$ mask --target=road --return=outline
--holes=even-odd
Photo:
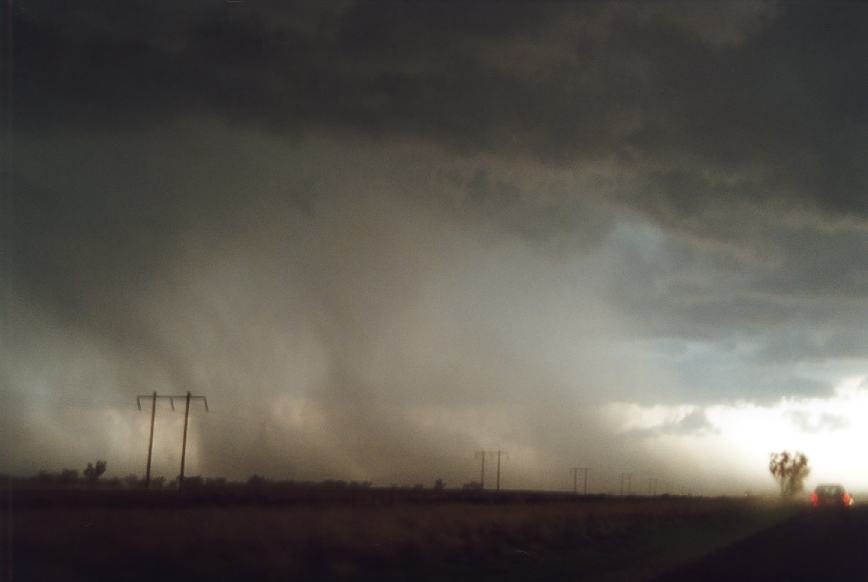
[[[713,554],[702,560],[660,578],[659,582],[764,581],[786,582],[803,581],[868,581],[868,506],[855,508],[844,513],[830,512],[819,514],[807,512]]]

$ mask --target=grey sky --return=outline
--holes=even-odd
[[[207,393],[217,413],[198,419],[194,471],[242,477],[255,472],[295,478],[364,478],[383,483],[447,478],[453,484],[473,478],[475,448],[509,448],[517,485],[558,487],[558,466],[585,461],[611,473],[629,467],[648,472],[667,451],[643,449],[642,434],[714,433],[702,409],[637,432],[615,430],[598,408],[609,403],[704,406],[830,396],[841,378],[864,374],[868,347],[868,169],[867,8],[856,4],[724,2],[707,3],[343,2],[321,10],[316,3],[96,2],[82,4],[18,3],[13,7],[12,164],[4,169],[12,207],[2,379],[9,471],[25,472],[109,456],[110,470],[139,471],[143,422],[132,407],[134,394],[151,391]],[[795,418],[813,431],[832,425]]]

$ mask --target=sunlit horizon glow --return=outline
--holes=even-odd
[[[839,482],[854,491],[868,491],[868,468],[860,462],[858,444],[868,438],[868,428],[863,421],[868,415],[868,387],[865,376],[844,378],[836,387],[832,396],[807,398],[785,397],[772,404],[766,405],[744,402],[706,407],[678,405],[671,406],[659,405],[648,407],[619,403],[608,406],[608,412],[619,421],[621,429],[626,432],[640,432],[650,450],[664,450],[678,458],[688,457],[715,479],[725,483],[730,491],[740,485],[746,490],[768,490],[774,487],[767,470],[768,457],[774,451],[804,452],[810,460],[811,473],[805,482],[807,490],[822,482]],[[673,430],[692,413],[702,413],[708,424],[683,431]]]

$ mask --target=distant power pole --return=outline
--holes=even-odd
[[[169,400],[173,410],[175,409],[174,400],[183,398],[185,401],[185,409],[184,426],[182,440],[181,462],[179,480],[179,492],[183,487],[187,437],[189,417],[190,405],[191,400],[202,400],[205,406],[206,411],[209,411],[207,400],[205,396],[193,395],[189,391],[184,395],[169,395],[159,396],[155,391],[150,395],[141,395],[137,396],[137,406],[141,411],[141,399],[152,398],[150,430],[146,471],[146,486],[149,487],[150,483],[150,477],[154,431],[156,404],[156,399],[161,398]]]
[[[588,485],[588,475],[589,467],[572,467],[573,477],[573,493],[577,495],[578,473],[580,471],[582,471],[584,480],[584,488],[583,486],[584,495],[587,495],[588,491],[587,487]]]
[[[152,400],[150,424],[150,429],[148,445],[148,450],[146,468],[145,487],[149,488],[151,475],[152,453],[154,437],[156,403],[158,398],[169,399],[174,411],[174,403],[171,396],[159,396],[155,390],[151,395],[141,395],[137,396],[137,408],[142,411],[141,400],[150,398]]]
[[[481,489],[485,489],[485,458],[486,450],[476,451],[475,456],[477,458],[481,458],[481,468],[480,485]]]
[[[588,494],[588,476],[590,469],[589,467],[582,467],[578,468],[583,472],[583,493],[586,497]]]
[[[189,390],[185,396],[185,412],[183,433],[182,442],[182,450],[180,470],[179,481],[179,492],[183,490],[185,460],[187,436],[188,424],[191,398],[192,399],[202,400],[205,406],[206,412],[209,411],[206,397],[202,396],[193,396]]]
[[[654,496],[656,496],[657,492],[657,478],[649,478],[648,481],[648,487],[649,495]]]
[[[497,461],[496,484],[496,491],[500,491],[501,467],[501,456],[507,454],[506,451],[498,450],[494,452],[497,456]]]
[[[623,472],[620,475],[620,493],[623,497],[624,493],[624,484],[626,478],[627,486],[627,495],[631,495],[631,482],[632,474]]]

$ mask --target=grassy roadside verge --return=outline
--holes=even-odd
[[[589,568],[589,574],[581,579],[597,581],[622,580],[651,580],[676,568],[696,561],[714,552],[769,528],[796,515],[800,511],[797,507],[782,505],[765,505],[727,515],[710,515],[703,519],[686,519],[662,524],[653,522],[639,525],[625,541],[617,559]],[[595,552],[591,550],[589,560],[593,565]]]
[[[487,505],[459,503],[290,507],[180,507],[162,508],[73,507],[29,508],[16,512],[13,543],[17,580],[57,579],[92,580],[95,575],[133,581],[150,579],[265,580],[533,580],[550,579],[593,580],[643,580],[690,561],[780,521],[793,513],[790,508],[736,499],[661,499],[649,500],[603,499],[587,503],[522,503]]]

